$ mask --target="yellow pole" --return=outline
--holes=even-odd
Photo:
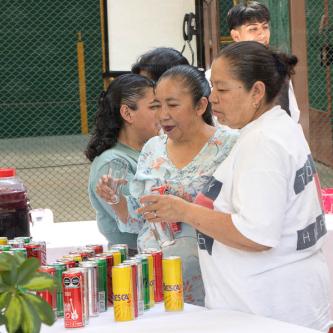
[[[85,68],[84,46],[84,42],[82,40],[81,32],[78,32],[77,50],[78,72],[79,85],[80,103],[81,125],[81,133],[84,134],[88,134],[88,129],[87,106],[86,89]]]
[[[100,0],[100,21],[101,37],[102,57],[102,72],[105,73],[106,71],[106,63],[105,44],[105,20],[104,22],[105,14],[104,1],[102,0]],[[105,90],[106,90],[108,86],[108,81],[105,77],[103,80],[104,91]]]

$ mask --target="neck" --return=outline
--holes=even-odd
[[[268,111],[276,105],[273,102],[268,104],[266,103],[260,106],[260,108],[256,111],[254,115],[253,120],[257,119],[263,114]]]
[[[130,128],[124,127],[120,132],[118,139],[119,142],[128,146],[135,150],[140,151],[141,151],[144,144],[144,141],[140,139],[138,135],[129,129]]]

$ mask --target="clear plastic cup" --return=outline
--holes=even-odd
[[[128,170],[128,164],[126,160],[119,158],[115,158],[110,161],[109,166],[109,170],[108,175],[110,179],[109,184],[110,187],[114,193],[113,197],[112,197],[111,201],[108,202],[111,204],[115,204],[119,203],[120,199],[120,195],[122,187],[125,182]]]

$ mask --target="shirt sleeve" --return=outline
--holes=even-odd
[[[233,209],[232,218],[233,223],[240,233],[249,239],[259,244],[271,247],[275,247],[279,243],[288,199],[288,172],[289,168],[287,152],[276,142],[266,138],[260,134],[254,137],[239,151],[237,163],[235,163],[235,170],[233,183],[232,198]]]

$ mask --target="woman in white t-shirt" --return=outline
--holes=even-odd
[[[254,41],[234,43],[223,49],[212,65],[212,82],[213,88],[210,99],[214,113],[220,122],[234,128],[240,129],[240,137],[228,156],[220,165],[204,189],[196,198],[197,205],[172,196],[146,196],[141,198],[141,203],[150,203],[139,210],[151,222],[170,220],[184,221],[197,229],[200,263],[205,287],[207,307],[241,311],[265,316],[320,330],[327,331],[329,322],[329,282],[327,266],[321,250],[326,230],[321,201],[319,180],[309,148],[301,128],[274,100],[288,76],[292,74],[298,58],[273,51]]]

